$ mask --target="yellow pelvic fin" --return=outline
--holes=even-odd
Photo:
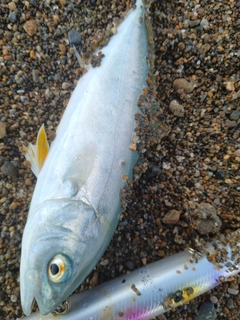
[[[46,158],[49,151],[49,145],[47,140],[47,136],[45,131],[44,124],[43,124],[39,130],[38,134],[37,139],[36,145],[29,144],[28,149],[25,155],[26,159],[31,162],[31,168],[36,177],[38,176],[40,172]]]

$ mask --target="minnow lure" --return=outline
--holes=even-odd
[[[95,68],[90,67],[88,71],[79,81],[73,93],[56,132],[56,137],[50,147],[49,152],[43,126],[39,133],[36,146],[30,145],[26,156],[32,164],[32,169],[37,176],[37,182],[32,199],[22,242],[20,274],[21,301],[23,310],[26,315],[30,315],[35,298],[42,315],[50,313],[77,288],[98,262],[110,241],[115,230],[122,210],[120,198],[121,190],[126,184],[126,176],[131,178],[133,166],[137,159],[137,153],[130,150],[135,125],[135,115],[139,110],[137,103],[143,87],[147,87],[146,80],[149,68],[146,59],[148,52],[148,40],[145,22],[145,7],[142,0],[138,0],[135,8],[130,11],[118,28],[118,32],[101,51],[104,56],[99,67]]]
[[[236,232],[224,240],[201,247],[201,253],[192,249],[187,250],[151,264],[98,286],[79,294],[74,295],[69,298],[70,309],[66,314],[42,316],[37,313],[23,319],[30,320],[97,320],[149,320],[169,310],[185,303],[218,285],[240,272],[240,232]]]

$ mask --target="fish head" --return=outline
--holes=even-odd
[[[96,258],[99,248],[94,239],[97,238],[99,222],[93,207],[81,201],[76,201],[65,199],[57,199],[44,202],[32,212],[30,212],[23,234],[20,271],[21,302],[23,310],[26,315],[30,315],[33,305],[35,299],[41,314],[45,315],[56,309],[81,283],[97,262]]]

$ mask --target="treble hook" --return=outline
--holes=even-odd
[[[70,301],[67,299],[59,306],[58,306],[56,310],[52,311],[52,313],[54,316],[58,315],[62,315],[68,313],[70,309],[71,305]]]

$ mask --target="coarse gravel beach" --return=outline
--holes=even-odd
[[[149,8],[153,30],[154,50],[151,54],[152,72],[148,80],[149,86],[138,100],[142,113],[138,117],[136,148],[141,156],[134,170],[134,180],[129,182],[130,188],[124,192],[124,211],[120,218],[119,225],[108,248],[98,264],[77,291],[81,291],[150,263],[191,247],[195,248],[197,244],[214,240],[221,234],[228,234],[240,228],[240,4],[240,0],[156,0]],[[20,302],[19,270],[22,234],[36,180],[24,155],[27,143],[34,143],[39,129],[44,122],[49,141],[54,139],[55,131],[72,92],[84,70],[79,65],[73,49],[68,40],[68,31],[77,30],[81,35],[76,46],[84,60],[88,60],[96,48],[106,45],[114,29],[114,24],[118,24],[135,1],[118,0],[0,0],[0,197],[0,320],[12,320],[23,315]],[[164,320],[240,319],[240,275],[188,303],[157,318]],[[91,61],[96,67],[102,62],[95,56]],[[207,318],[206,305],[213,314]]]

